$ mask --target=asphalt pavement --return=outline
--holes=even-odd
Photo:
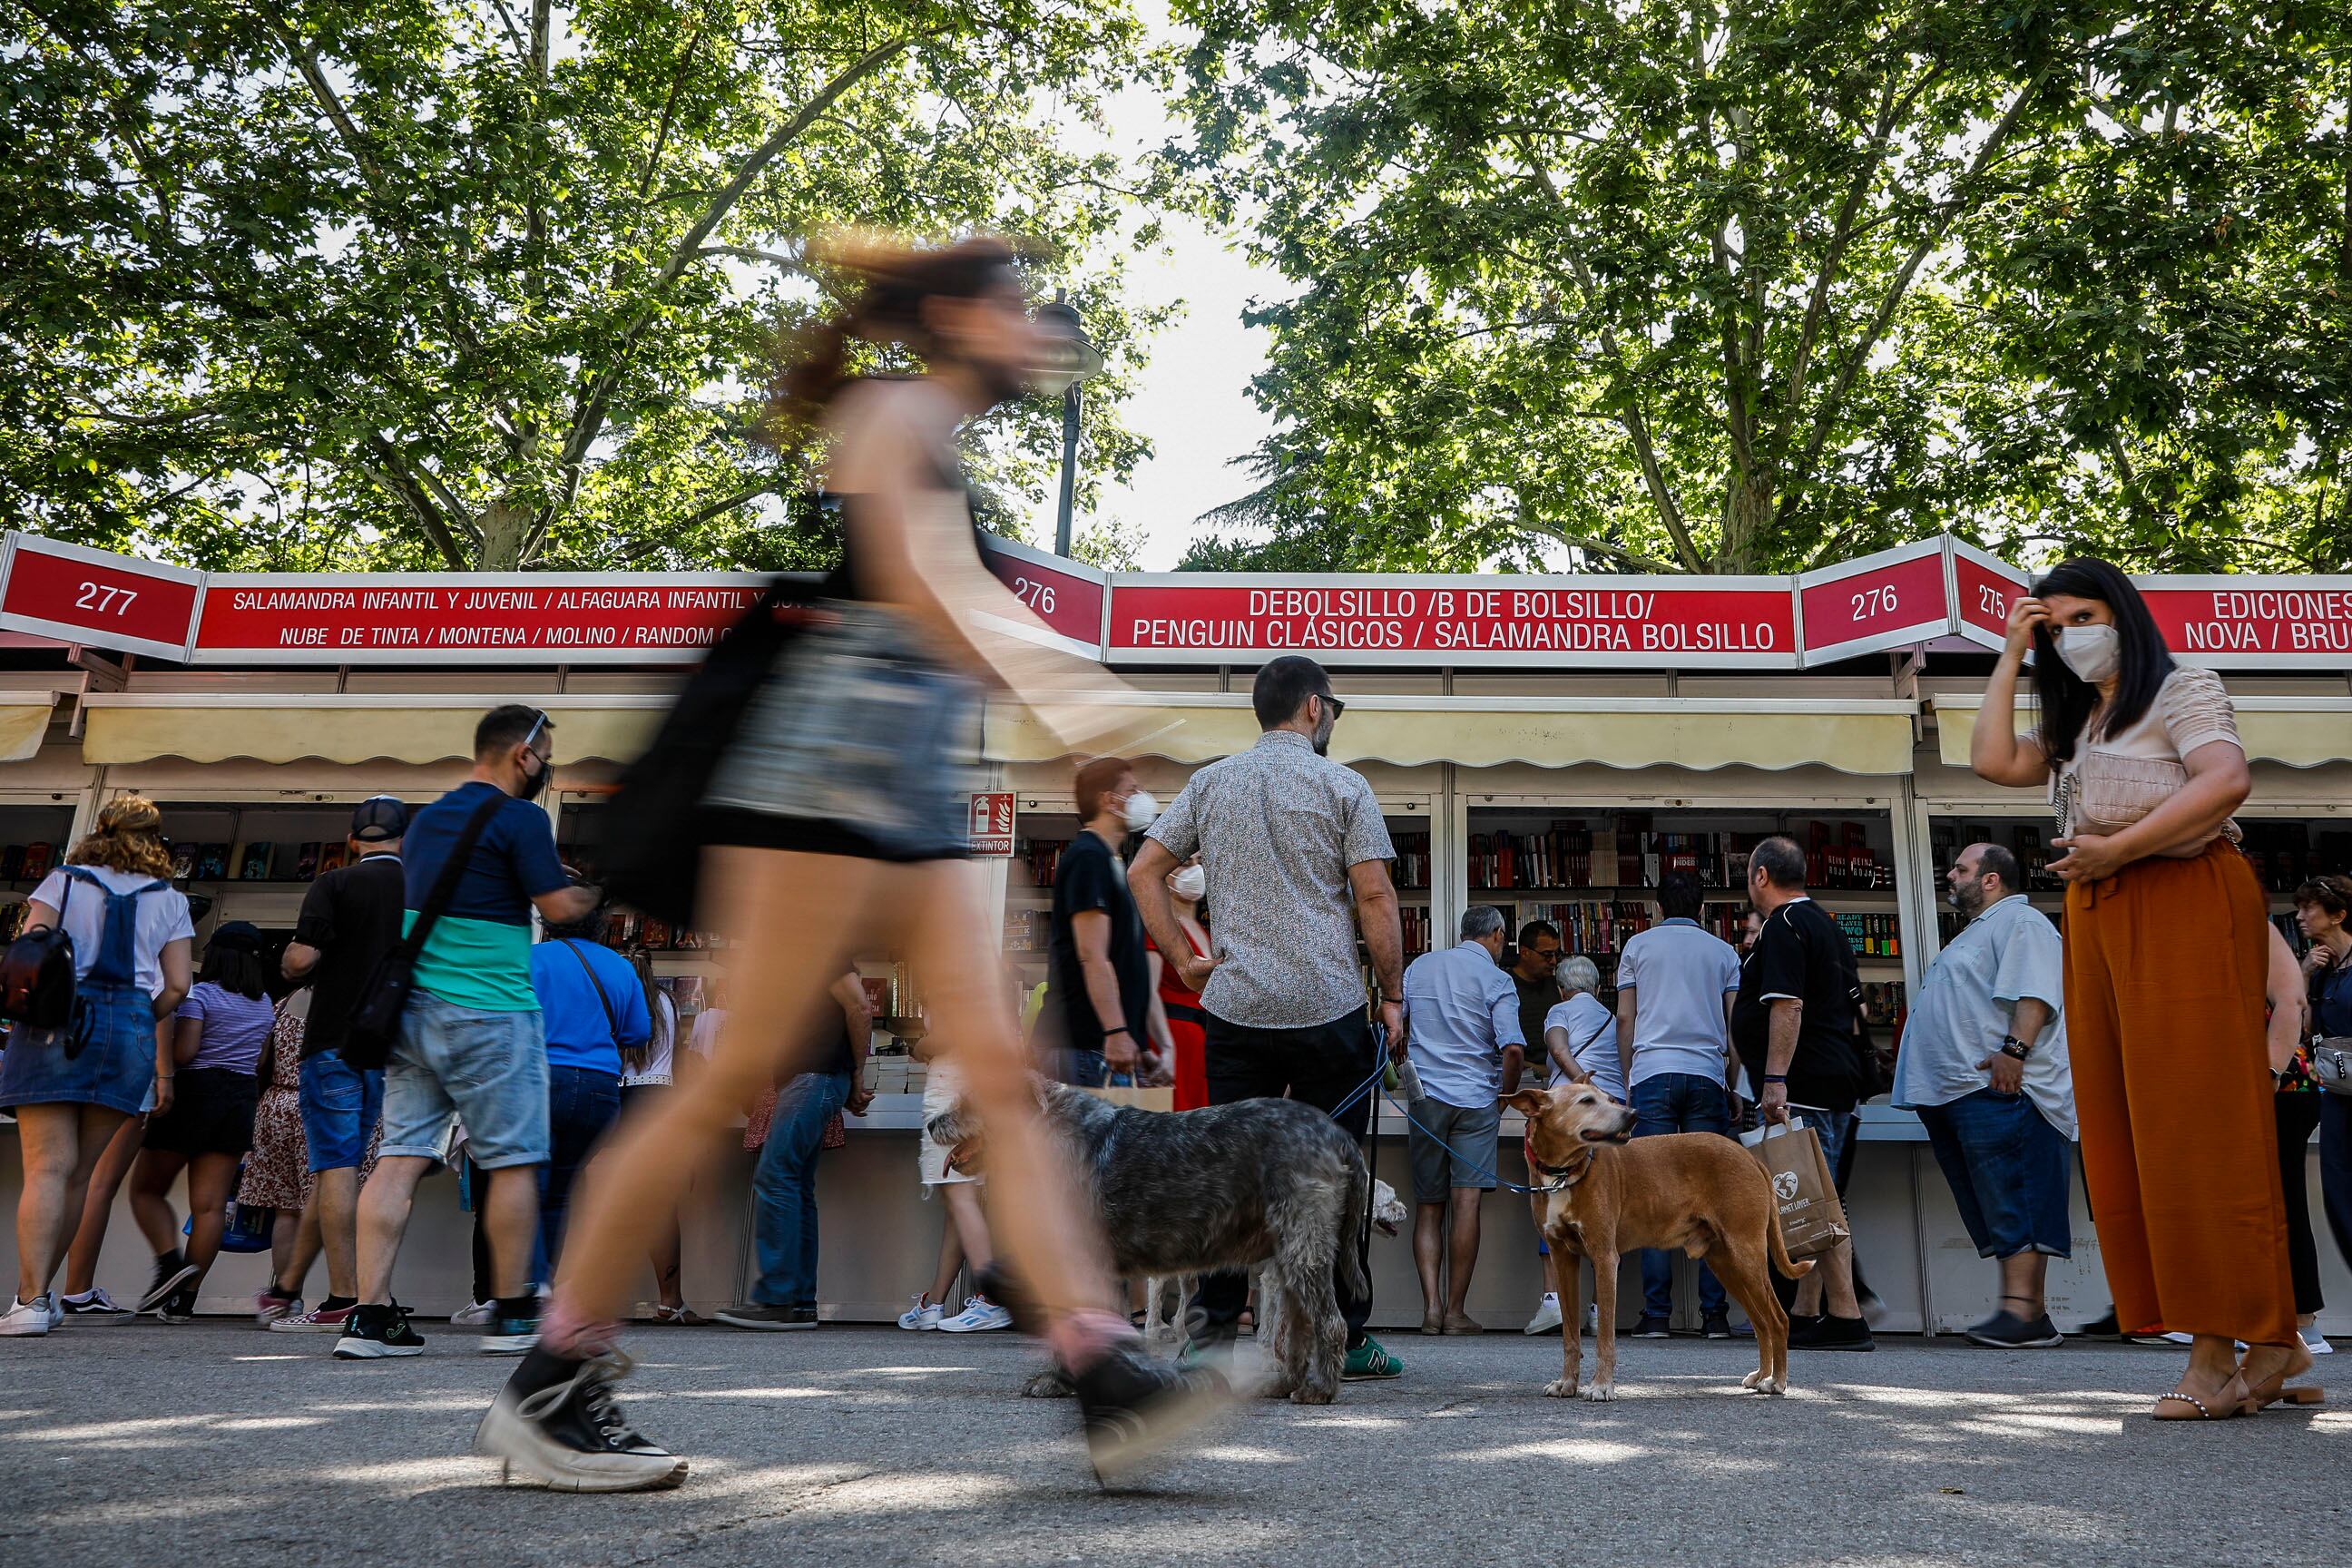
[[[687,1485],[668,1494],[584,1498],[498,1487],[493,1468],[466,1453],[475,1420],[511,1363],[473,1354],[470,1336],[428,1322],[428,1353],[399,1362],[335,1363],[329,1339],[266,1334],[225,1320],[169,1327],[70,1323],[46,1341],[0,1341],[0,1563],[218,1564],[640,1564],[1189,1563],[1376,1565],[1583,1564],[2342,1564],[2352,1550],[2352,1352],[2319,1363],[2330,1405],[2208,1426],[2152,1424],[2145,1414],[2186,1352],[2105,1344],[2020,1352],[1891,1338],[1873,1355],[1795,1352],[1787,1399],[1738,1394],[1753,1349],[1691,1341],[1622,1342],[1617,1404],[1562,1403],[1540,1394],[1559,1363],[1556,1340],[1392,1338],[1409,1374],[1396,1383],[1349,1385],[1332,1407],[1248,1403],[1192,1453],[1106,1495],[1086,1470],[1069,1404],[1018,1396],[1035,1353],[1008,1333],[955,1336],[863,1328],[762,1334],[717,1329],[644,1331],[624,1405],[646,1433],[693,1459]]]

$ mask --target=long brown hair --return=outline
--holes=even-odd
[[[130,874],[142,874],[169,880],[173,871],[172,858],[161,837],[161,812],[150,799],[135,795],[124,795],[109,801],[100,809],[93,830],[74,845],[67,857],[67,864],[96,866]]]
[[[639,1072],[667,1046],[672,1029],[672,1016],[666,1015],[662,996],[648,953],[643,947],[631,947],[625,955],[643,990],[649,1020],[648,1040],[643,1047],[623,1047],[620,1053],[626,1070]]]
[[[846,310],[778,340],[761,432],[764,440],[781,449],[793,445],[852,377],[848,366],[854,342],[904,343],[919,354],[930,353],[929,334],[923,320],[923,305],[930,299],[971,299],[1017,279],[1016,261],[1032,252],[1028,247],[997,237],[973,237],[942,247],[917,247],[868,233],[838,234],[812,247],[812,259],[846,278],[856,291]]]

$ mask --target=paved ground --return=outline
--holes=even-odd
[[[1540,1398],[1558,1351],[1515,1336],[1391,1342],[1412,1364],[1404,1382],[1349,1387],[1335,1407],[1249,1405],[1202,1451],[1118,1496],[1100,1495],[1082,1467],[1068,1405],[1015,1397],[1031,1359],[1014,1339],[856,1329],[764,1336],[718,1330],[644,1332],[627,1407],[646,1431],[694,1458],[688,1486],[667,1495],[582,1499],[493,1487],[482,1463],[461,1457],[478,1411],[506,1370],[442,1328],[425,1357],[394,1363],[333,1363],[325,1341],[265,1335],[225,1321],[175,1328],[70,1325],[46,1342],[0,1342],[0,1561],[60,1563],[488,1564],[1216,1563],[1588,1565],[1890,1563],[2340,1564],[2352,1551],[2352,1353],[2319,1363],[2336,1407],[2201,1427],[2150,1424],[2143,1412],[2180,1359],[2173,1352],[2105,1346],[2014,1354],[1895,1339],[1872,1356],[1797,1355],[1793,1395],[1775,1402],[1731,1393],[1753,1352],[1692,1342],[1623,1345],[1620,1404],[1603,1406]]]

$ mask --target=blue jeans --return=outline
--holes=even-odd
[[[419,989],[410,995],[384,1071],[379,1157],[443,1158],[453,1113],[465,1121],[469,1157],[483,1170],[543,1163],[548,1156],[548,1079],[541,1012],[495,1012],[465,1007]]]
[[[751,1293],[754,1303],[783,1307],[815,1306],[818,1256],[818,1215],[814,1176],[824,1129],[833,1114],[843,1108],[852,1083],[847,1073],[803,1073],[781,1090],[754,1173],[754,1246],[760,1273]]]
[[[1721,1083],[1694,1074],[1661,1073],[1643,1079],[1631,1088],[1632,1105],[1636,1113],[1635,1138],[1685,1132],[1729,1134],[1728,1103]],[[1673,1310],[1672,1255],[1663,1249],[1646,1248],[1640,1253],[1645,1316],[1669,1320]],[[1698,1287],[1702,1314],[1710,1316],[1727,1311],[1727,1292],[1703,1262],[1698,1268]]]
[[[2071,1257],[2069,1155],[2068,1141],[2043,1119],[2029,1095],[2000,1094],[1987,1087],[1943,1105],[1919,1107],[1918,1114],[1965,1225],[1982,1258],[2005,1258],[2028,1251],[2061,1258]]]
[[[550,1279],[560,1254],[571,1192],[577,1174],[618,1114],[620,1103],[619,1078],[616,1074],[587,1068],[549,1065],[550,1157],[541,1170],[540,1238],[541,1253],[534,1277]]]
[[[380,1069],[364,1071],[351,1067],[336,1050],[330,1049],[301,1060],[299,1067],[299,1109],[308,1152],[309,1170],[313,1173],[362,1165],[381,1113],[383,1075]]]

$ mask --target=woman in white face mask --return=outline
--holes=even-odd
[[[2049,787],[2056,819],[2052,869],[2066,882],[2064,1022],[2090,1200],[2120,1325],[2128,1332],[2157,1326],[2193,1335],[2190,1366],[2150,1413],[2158,1419],[2218,1419],[2306,1394],[2284,1385],[2312,1363],[2296,1331],[2263,1019],[2269,932],[2265,898],[2238,847],[2232,816],[2252,784],[2227,692],[2210,671],[2176,667],[2137,590],[2108,563],[2074,559],[2052,570],[2017,606],[1970,741],[1973,771],[1995,784]],[[2030,642],[2041,715],[2032,734],[2015,732],[2015,686]]]
[[[1182,1110],[1203,1107],[1209,1104],[1205,1066],[1205,1018],[1198,993],[1186,985],[1180,971],[1152,945],[1149,954],[1153,993],[1151,1026],[1164,1062],[1172,1064],[1174,1110]],[[1179,865],[1166,879],[1177,921],[1196,956],[1206,957],[1211,952],[1210,939],[1202,918],[1207,878],[1197,855]]]

